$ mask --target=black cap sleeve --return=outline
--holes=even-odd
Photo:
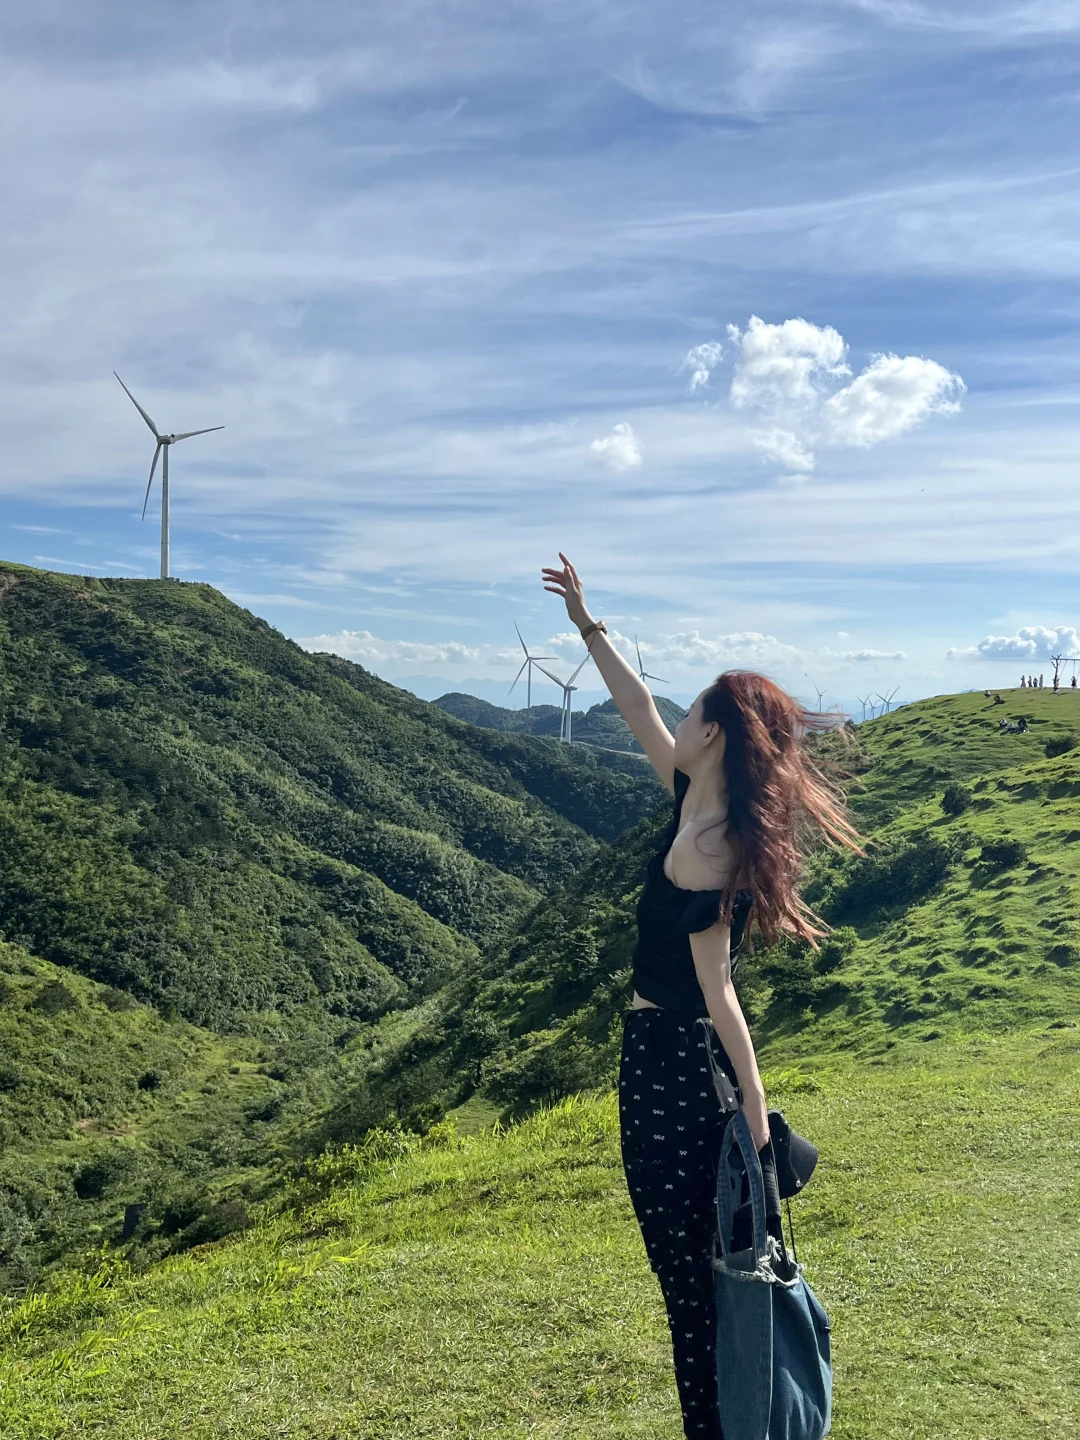
[[[686,933],[697,933],[708,929],[718,922],[720,906],[725,895],[722,890],[694,892],[683,908],[679,922],[679,928]]]

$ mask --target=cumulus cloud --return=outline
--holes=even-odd
[[[1049,661],[1055,653],[1071,658],[1080,658],[1080,636],[1076,628],[1068,626],[1045,627],[1036,625],[1020,628],[1011,636],[986,636],[975,646],[950,648],[946,653],[946,659],[968,659]]]
[[[695,346],[685,356],[680,369],[691,371],[689,387],[691,393],[695,393],[707,385],[712,372],[723,356],[723,348],[720,343],[710,341]]]
[[[824,404],[826,424],[831,443],[867,447],[900,434],[918,424],[932,413],[953,413],[960,409],[959,398],[966,388],[961,378],[936,362],[918,357],[885,354],[878,356],[848,385],[829,397]]]
[[[831,326],[819,327],[798,317],[773,326],[752,315],[745,331],[733,324],[727,328],[737,356],[730,394],[732,402],[737,408],[815,404],[820,397],[820,384],[823,379],[852,373],[845,362],[847,347],[842,337]]]
[[[638,467],[642,464],[643,453],[641,443],[628,422],[619,422],[614,425],[610,434],[592,441],[589,449],[613,470],[619,472]]]
[[[312,652],[330,652],[366,666],[405,663],[444,664],[473,664],[482,662],[487,656],[487,648],[472,648],[457,642],[420,642],[383,639],[366,630],[343,630],[334,634],[327,634],[296,640],[301,647]]]
[[[921,357],[878,353],[855,378],[847,361],[848,345],[832,326],[819,326],[798,317],[772,325],[752,315],[745,330],[730,324],[727,330],[736,356],[729,395],[733,408],[758,412],[771,424],[751,433],[753,444],[794,478],[814,470],[816,449],[831,446],[868,447],[908,432],[931,415],[957,412],[966,387],[961,377],[935,361]]]

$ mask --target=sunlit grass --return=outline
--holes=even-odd
[[[122,1436],[127,1440],[275,1435],[333,1437],[581,1436],[676,1440],[681,1435],[665,1314],[627,1197],[619,1154],[615,1095],[575,1097],[503,1133],[460,1136],[450,1125],[409,1141],[405,1152],[366,1166],[347,1156],[328,1169],[329,1197],[266,1220],[254,1233],[168,1261],[142,1278],[114,1272],[66,1280],[2,1313],[0,1431],[5,1437]],[[834,1324],[837,1440],[1024,1440],[1076,1433],[1080,1418],[1074,1303],[1080,1281],[1080,1030],[1064,1027],[904,1047],[873,1064],[840,1055],[765,1074],[770,1096],[822,1150],[818,1173],[792,1208],[800,1257]]]

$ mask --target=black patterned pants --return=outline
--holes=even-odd
[[[625,1010],[619,1081],[621,1150],[629,1192],[651,1266],[658,1278],[666,1307],[672,1342],[675,1374],[686,1440],[723,1440],[717,1407],[715,1299],[711,1250],[716,1226],[716,1185],[720,1147],[728,1117],[720,1106],[705,1056],[706,1032],[691,1016],[657,1007]],[[743,1097],[731,1062],[710,1021],[706,1030],[716,1060],[731,1080],[740,1103]],[[737,1249],[752,1243],[744,1224],[737,1224],[733,1239]],[[769,1229],[779,1234],[779,1213],[769,1217]]]

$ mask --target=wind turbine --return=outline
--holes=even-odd
[[[647,680],[653,680],[659,683],[666,684],[671,683],[661,678],[644,671],[637,635],[635,634],[634,640],[638,663],[639,675],[643,682]]]
[[[865,697],[856,697],[861,705],[862,709],[861,719],[865,721],[867,707],[872,697],[869,695]]]
[[[155,423],[131,393],[118,374],[114,371],[116,377],[154,435],[156,443],[141,519],[145,520],[148,500],[159,456],[162,455],[162,497],[160,579],[169,579],[169,446],[185,439],[225,428],[220,426],[190,432],[163,434],[159,432]]]
[[[538,662],[542,660],[552,660],[556,657],[546,656],[533,656],[529,652],[515,620],[514,626],[526,658],[518,672],[507,694],[512,693],[523,672],[527,672],[527,708],[531,711],[531,679],[533,666],[542,669]]]
[[[587,654],[572,674],[568,682],[564,682],[540,665],[536,667],[563,690],[563,706],[559,740],[572,744],[572,695],[578,687],[574,683],[581,670],[591,657]]]
[[[883,713],[889,713],[891,706],[891,702],[900,687],[896,686],[886,695],[877,694],[877,698],[883,701]]]

